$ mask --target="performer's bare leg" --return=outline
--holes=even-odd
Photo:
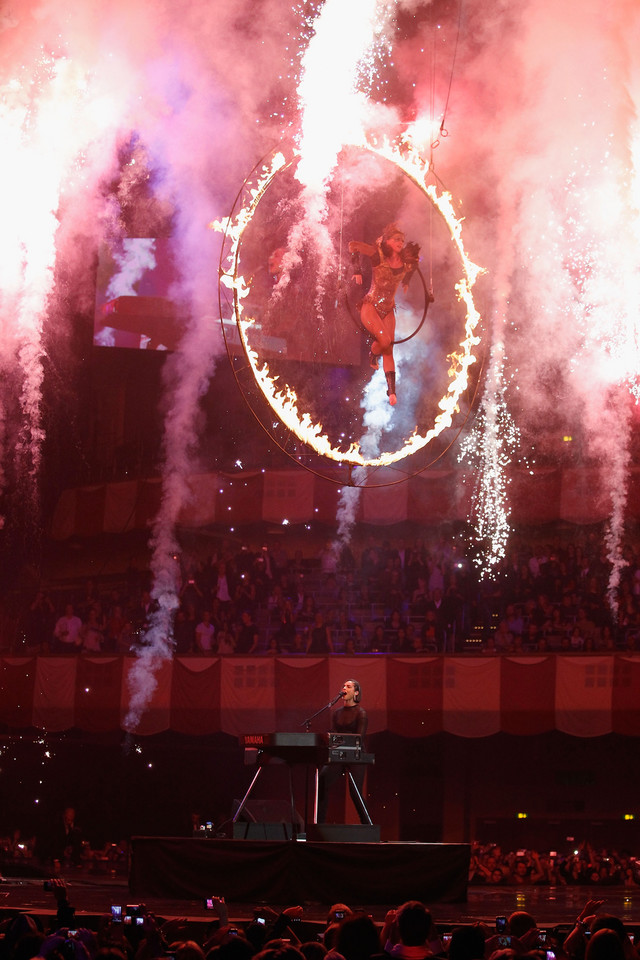
[[[387,381],[387,391],[391,405],[395,405],[396,401],[395,386],[395,363],[393,353],[393,341],[395,333],[395,314],[392,310],[382,320],[371,303],[364,303],[361,310],[361,319],[365,327],[375,338],[371,345],[371,354],[376,358],[381,355],[383,359],[383,368]],[[377,363],[372,363],[373,367]]]

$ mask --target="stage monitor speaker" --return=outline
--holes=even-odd
[[[380,825],[358,824],[307,824],[307,841],[322,841],[347,843],[358,842],[378,843],[380,839]]]
[[[291,823],[281,822],[256,822],[238,821],[232,824],[233,829],[232,834],[232,839],[261,840],[291,840],[293,833],[293,828]]]

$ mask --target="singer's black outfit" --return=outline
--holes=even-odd
[[[358,789],[362,795],[366,767],[362,764],[345,764],[335,763],[324,766],[319,773],[318,798],[318,823],[326,822],[330,786],[350,769]],[[333,714],[332,727],[334,732],[345,734],[358,734],[364,737],[366,733],[368,722],[366,711],[359,705],[341,707]],[[361,823],[368,823],[366,811],[362,810],[357,794],[349,778],[349,789],[351,798],[358,812]]]

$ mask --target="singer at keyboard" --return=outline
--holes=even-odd
[[[348,779],[350,795],[362,823],[371,823],[367,811],[363,807],[358,794],[362,794],[365,772],[365,767],[360,764],[332,763],[324,766],[319,773],[318,798],[318,823],[326,822],[329,798],[329,791],[332,785],[346,773],[351,773]],[[367,728],[368,720],[366,712],[360,703],[362,693],[360,683],[355,680],[346,680],[342,690],[342,705],[334,712],[332,720],[332,731],[342,734],[358,734],[364,738]]]

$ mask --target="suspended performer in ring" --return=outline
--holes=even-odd
[[[369,256],[372,261],[372,284],[360,307],[360,318],[363,325],[374,338],[371,345],[369,358],[371,367],[377,369],[380,355],[383,360],[383,368],[387,382],[387,392],[390,404],[394,406],[397,402],[395,384],[395,364],[393,352],[396,322],[395,311],[395,297],[397,289],[401,284],[406,292],[410,280],[418,265],[419,247],[416,243],[405,244],[404,234],[395,222],[385,228],[375,245],[360,241],[350,241],[349,249],[354,265],[353,281],[362,285],[362,274],[360,264],[360,253]]]

